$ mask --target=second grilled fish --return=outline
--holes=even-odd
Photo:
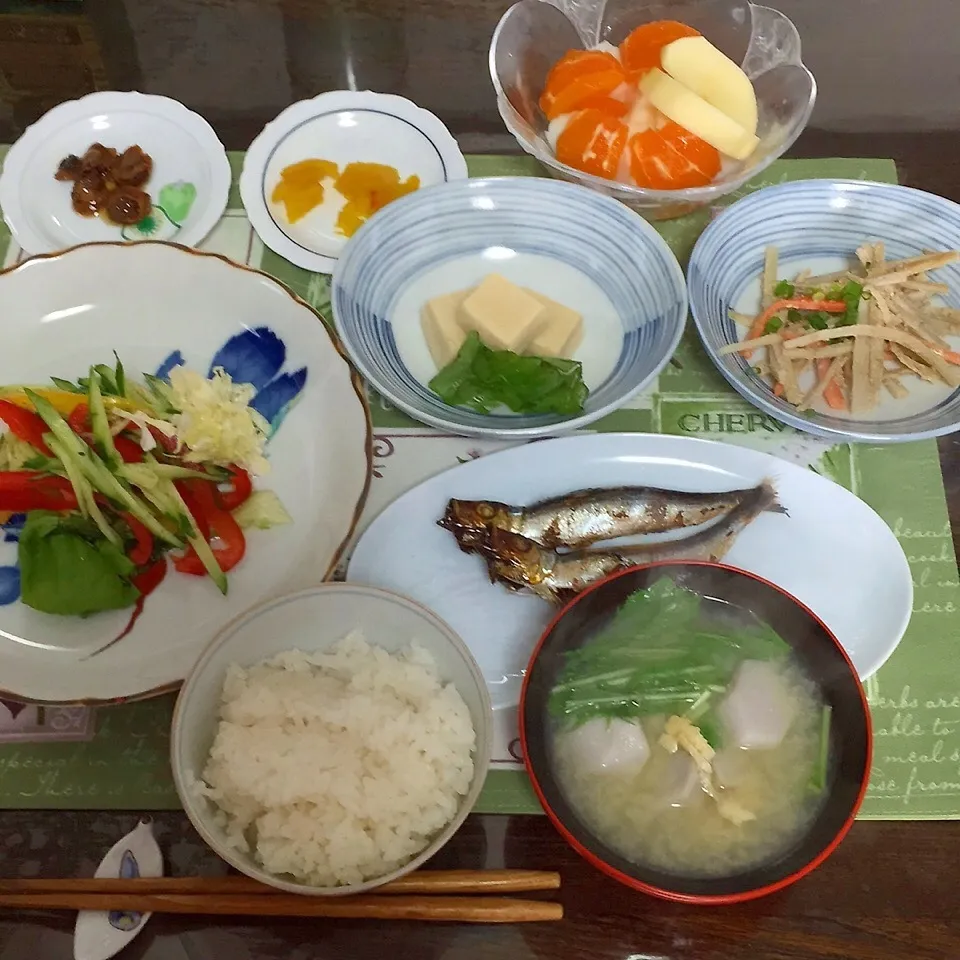
[[[564,603],[596,581],[626,567],[667,560],[720,560],[728,552],[739,533],[763,511],[786,513],[777,500],[772,485],[765,483],[755,489],[720,523],[684,539],[643,546],[634,546],[618,550],[587,550],[561,554],[551,549],[542,547],[529,538],[502,529],[494,529],[483,552],[492,581],[501,583],[513,589],[529,591],[553,603]]]
[[[759,487],[715,493],[690,493],[647,487],[612,487],[581,490],[523,507],[492,501],[450,500],[439,525],[453,533],[462,549],[468,552],[484,547],[494,529],[520,535],[544,547],[578,549],[601,541],[696,526],[729,514],[757,494]]]

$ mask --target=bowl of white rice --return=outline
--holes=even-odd
[[[432,612],[400,595],[362,585],[331,583],[263,603],[229,624],[203,653],[181,690],[173,717],[171,755],[175,784],[187,815],[206,842],[225,860],[245,874],[285,891],[319,895],[362,893],[416,869],[448,842],[478,799],[490,760],[492,712],[482,673],[462,640]]]

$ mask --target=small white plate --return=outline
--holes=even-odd
[[[429,607],[461,635],[485,673],[494,708],[507,709],[517,704],[523,673],[534,645],[556,609],[534,596],[517,594],[489,581],[482,558],[461,552],[452,534],[436,525],[450,498],[495,500],[521,505],[583,488],[641,485],[696,492],[732,490],[771,480],[788,515],[764,513],[744,529],[723,561],[768,579],[810,607],[838,637],[863,680],[873,674],[896,648],[911,618],[913,588],[909,567],[895,535],[872,509],[846,489],[806,469],[775,457],[732,445],[688,438],[637,434],[597,434],[537,442],[487,456],[437,475],[396,500],[374,520],[360,539],[349,565],[348,580],[402,592]]]
[[[0,204],[5,222],[21,248],[29,254],[51,253],[83,243],[141,239],[170,240],[196,247],[217,224],[225,211],[232,176],[227,155],[215,132],[204,119],[173,99],[133,92],[106,91],[61,104],[30,126],[8,152],[0,179]],[[60,162],[69,154],[82,155],[94,141],[121,151],[138,144],[153,160],[153,173],[144,188],[151,196],[155,209],[149,225],[121,228],[96,217],[80,217],[71,206],[71,184],[54,179]],[[169,208],[163,210],[161,191]]]
[[[351,162],[381,163],[396,168],[402,181],[415,174],[423,187],[467,177],[466,162],[451,134],[437,117],[403,97],[366,91],[331,91],[290,106],[264,128],[247,151],[240,180],[240,193],[250,222],[267,247],[302,268],[329,274],[348,239],[335,231],[335,222],[345,200],[328,183],[323,203],[293,225],[287,222],[281,204],[274,204],[269,198],[285,167],[309,158],[327,159],[342,167]]]

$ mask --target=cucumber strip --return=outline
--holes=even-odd
[[[74,456],[83,475],[95,489],[121,505],[144,524],[156,538],[175,547],[182,547],[182,541],[161,524],[145,504],[114,476],[97,454],[78,437],[50,403],[33,391],[27,389],[26,394],[33,404],[36,411],[47,424],[56,439],[62,443],[64,448]]]
[[[222,476],[214,476],[208,473],[174,464],[161,463],[154,461],[143,464],[159,477],[172,480],[183,479],[199,479],[215,483],[224,482],[229,478],[229,474],[224,471]]]
[[[59,460],[71,484],[78,503],[79,512],[85,517],[90,515],[89,505],[92,501],[92,487],[82,475],[78,465],[72,461],[70,455],[53,435],[48,433],[44,435],[44,440],[51,451]]]
[[[189,519],[193,534],[187,538],[188,542],[195,550],[204,567],[222,594],[227,595],[228,591],[228,580],[226,575],[219,565],[209,544],[200,532],[199,527],[173,483],[168,481],[168,494],[176,500],[180,512]]]
[[[46,435],[46,439],[51,450],[62,462],[76,494],[81,514],[90,517],[108,542],[123,550],[123,540],[106,519],[95,500],[93,488],[79,472],[79,465],[74,462],[72,456],[54,436]]]
[[[88,391],[88,402],[93,438],[99,446],[109,468],[115,473],[124,463],[116,448],[109,425],[100,384],[100,375],[95,367],[91,367],[89,372]]]

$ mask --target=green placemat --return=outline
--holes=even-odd
[[[681,367],[669,367],[655,389],[631,407],[619,411],[595,425],[597,430],[646,431],[703,436],[758,448],[815,468],[856,492],[892,526],[908,553],[916,588],[914,618],[906,637],[890,662],[866,685],[875,723],[875,765],[862,817],[880,819],[960,818],[960,660],[952,654],[954,637],[960,630],[960,602],[956,565],[936,447],[933,441],[890,447],[829,445],[798,434],[743,403],[717,373],[690,330],[677,355]],[[168,733],[173,697],[96,710],[94,735],[83,742],[58,742],[56,730],[46,730],[47,742],[0,743],[0,808],[170,809],[179,806],[167,765]],[[440,438],[373,396],[372,409],[377,436],[376,478],[369,514],[418,480],[412,461],[434,458],[427,472],[486,451],[481,443]],[[329,308],[328,279],[299,269],[261,246],[253,235],[234,188],[224,220],[204,246],[263,269],[282,280],[322,312]],[[888,160],[781,160],[739,193],[775,183],[813,177],[845,177],[896,182],[895,164]],[[477,809],[483,812],[535,812],[539,810],[523,771],[515,769],[492,769]],[[704,211],[657,227],[683,264],[712,211]],[[475,156],[468,159],[471,176],[537,175],[539,166],[528,157]],[[0,260],[10,264],[20,255],[0,224]],[[243,154],[230,155],[236,177]],[[44,716],[33,716],[37,730],[43,726]]]

